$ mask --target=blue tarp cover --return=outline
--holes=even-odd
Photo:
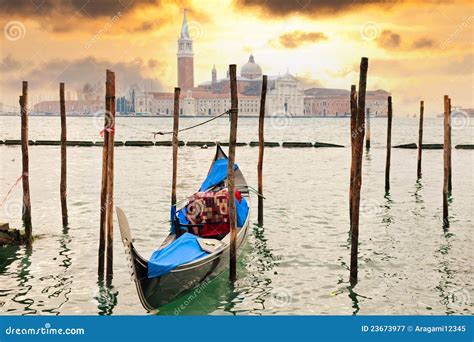
[[[228,159],[217,159],[213,164],[206,178],[202,184],[199,191],[205,191],[217,184],[218,184],[226,179],[228,174]],[[238,165],[234,163],[234,170],[238,170]]]
[[[242,228],[246,220],[248,213],[249,210],[248,203],[245,198],[242,198],[240,202],[237,198],[235,202],[236,206],[237,226],[237,227]]]
[[[169,272],[178,266],[200,258],[208,254],[208,253],[202,250],[197,240],[198,237],[189,233],[185,233],[167,246],[159,250],[154,251],[148,262],[148,278],[152,278],[161,276]]]

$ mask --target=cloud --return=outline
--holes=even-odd
[[[158,64],[158,60],[151,58],[153,59],[149,59],[148,62],[148,67],[151,68],[155,68]]]
[[[298,80],[301,87],[305,89],[310,88],[314,88],[314,87],[318,88],[319,87],[323,87],[323,85],[320,80],[317,80],[313,78],[310,74],[305,74],[301,75],[298,75]]]
[[[127,12],[139,7],[149,5],[158,4],[160,0],[102,0],[98,1],[86,0],[71,0],[67,1],[61,0],[16,0],[12,1],[4,0],[0,3],[3,15],[10,15],[35,16],[39,17],[53,15],[60,13],[64,17],[72,15],[95,18],[99,17],[112,16],[119,12]]]
[[[429,38],[422,38],[415,40],[412,44],[412,48],[415,49],[421,49],[430,48],[434,47],[435,43],[434,40],[433,40]]]
[[[135,33],[152,31],[154,29],[159,26],[159,22],[156,20],[148,20],[141,23],[137,26],[127,29],[128,32]]]
[[[328,39],[324,33],[318,32],[314,32],[292,31],[294,32],[283,33],[279,38],[279,44],[284,47],[289,49],[293,49],[298,47],[301,45],[309,43],[313,43],[326,40]]]
[[[377,41],[378,45],[383,48],[388,49],[394,49],[400,47],[401,41],[401,37],[400,35],[389,30],[384,30],[380,35],[380,36]]]
[[[5,56],[0,62],[0,71],[5,73],[13,71],[16,71],[21,69],[23,65],[24,64],[20,61],[14,58],[10,55]]]
[[[75,60],[56,59],[37,65],[31,69],[22,72],[21,78],[16,79],[10,78],[6,84],[2,85],[6,91],[16,91],[20,88],[21,80],[28,80],[32,91],[41,92],[56,91],[59,82],[65,82],[68,89],[72,90],[81,89],[85,83],[93,84],[105,82],[105,75],[106,69],[110,69],[115,72],[116,80],[117,94],[123,93],[129,85],[136,84],[150,86],[153,82],[153,88],[158,89],[162,89],[161,83],[157,80],[144,76],[146,69],[149,64],[140,59],[136,59],[130,62],[112,62],[105,60],[96,59],[95,57],[88,57]]]
[[[283,16],[297,13],[298,14],[313,16],[320,16],[342,12],[346,12],[354,8],[359,8],[368,5],[374,5],[387,7],[400,2],[395,0],[362,0],[358,1],[350,0],[339,0],[337,1],[331,0],[265,0],[235,0],[236,5],[241,7],[258,8],[262,9],[261,13],[268,15],[274,15]]]
[[[455,75],[456,77],[464,75],[469,76],[472,71],[474,63],[474,53],[468,53],[457,58],[445,59],[441,61],[437,61],[435,53],[425,59],[423,63],[413,63],[413,61],[405,59],[396,59],[392,58],[384,59],[375,59],[370,62],[370,69],[371,74],[377,77],[382,77],[395,78],[401,75],[404,77],[409,76],[415,76],[422,79],[428,76],[439,75],[446,75],[451,76]]]

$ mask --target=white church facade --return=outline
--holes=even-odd
[[[178,85],[181,89],[180,104],[180,114],[188,116],[213,116],[230,109],[230,85],[228,71],[225,78],[217,79],[217,71],[214,65],[211,74],[211,80],[200,84],[195,88],[194,83],[194,66],[193,42],[190,36],[185,12],[178,42],[177,62],[178,66]],[[288,72],[281,76],[268,76],[266,115],[304,115],[304,91],[298,88],[298,79]],[[262,80],[262,68],[255,61],[254,56],[250,55],[248,62],[241,67],[240,74],[237,78],[239,98],[239,114],[243,116],[259,116],[261,84]],[[148,91],[141,91],[137,90],[133,98],[135,112],[150,115],[173,115],[173,93]]]

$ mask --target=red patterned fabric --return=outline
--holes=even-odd
[[[228,209],[228,193],[227,189],[223,189],[216,192],[197,192],[191,197],[187,207],[187,218],[191,224],[202,224],[205,226],[201,228],[193,227],[194,234],[206,237],[220,235],[224,235],[229,233],[230,229]],[[236,192],[237,199],[240,201],[241,197],[240,193]]]

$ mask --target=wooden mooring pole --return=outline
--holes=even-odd
[[[106,217],[107,236],[106,259],[106,273],[107,277],[111,277],[113,274],[113,206],[114,202],[113,198],[114,188],[114,147],[115,125],[115,73],[107,69],[106,74],[106,115],[110,116],[109,120],[110,126],[109,125],[107,168],[107,184]]]
[[[264,146],[264,130],[265,108],[266,99],[267,83],[267,75],[263,75],[262,80],[262,86],[260,103],[259,122],[259,149],[257,170],[258,176],[258,225],[263,227],[263,168]]]
[[[392,119],[392,97],[390,96],[388,97],[387,130],[386,156],[385,179],[385,193],[388,194],[390,190],[390,175],[391,153],[391,141]]]
[[[29,180],[29,165],[28,142],[28,81],[22,81],[22,94],[19,101],[21,112],[21,135],[22,157],[22,175],[23,197],[23,212],[22,217],[25,229],[25,239],[27,243],[31,243],[32,239],[32,230],[31,207]]]
[[[176,87],[174,90],[174,98],[173,121],[173,126],[172,149],[172,181],[171,204],[171,225],[175,228],[175,232],[179,237],[179,227],[174,227],[174,222],[176,210],[176,201],[177,203],[176,194],[177,181],[178,151],[178,146],[179,142],[178,138],[179,122],[179,108],[180,88]]]
[[[68,217],[67,202],[66,198],[67,194],[67,130],[66,121],[65,98],[64,94],[65,88],[64,83],[60,83],[60,89],[59,93],[60,97],[60,105],[61,127],[61,168],[60,191],[60,195],[62,218],[62,224],[65,228],[68,224]]]
[[[356,126],[357,122],[357,96],[356,85],[351,85],[350,109],[351,113],[350,123],[351,145],[351,158],[354,158],[355,148],[355,142],[358,135]],[[350,226],[352,230],[352,220],[353,198],[354,176],[354,163],[352,160],[351,164],[350,177],[349,205]]]
[[[106,87],[105,104],[104,127],[103,131],[104,141],[102,157],[102,173],[101,196],[99,245],[98,260],[98,276],[103,278],[105,265],[106,265],[106,274],[110,277],[113,273],[113,178],[114,138],[115,116],[115,75],[111,70],[106,70]]]
[[[417,178],[421,180],[422,174],[422,153],[423,133],[423,126],[424,106],[424,101],[420,101],[420,110],[419,129],[418,150],[417,174]]]
[[[230,259],[229,277],[231,281],[235,281],[237,277],[236,251],[237,230],[236,223],[235,187],[235,175],[234,168],[237,131],[238,107],[237,80],[236,77],[236,65],[232,63],[229,67],[231,98],[230,123],[230,131],[228,159],[228,183],[229,205],[230,238]]]
[[[444,166],[443,197],[443,228],[449,228],[449,214],[448,210],[449,176],[449,156],[450,152],[449,145],[450,121],[450,117],[449,98],[446,94],[444,97],[444,152],[443,156]]]
[[[352,203],[351,234],[351,250],[350,273],[350,283],[353,288],[358,283],[358,247],[359,225],[360,194],[362,182],[362,166],[363,144],[365,132],[364,121],[366,88],[367,82],[368,58],[362,57],[360,66],[359,87],[356,126],[356,136],[354,140],[354,145],[351,164],[351,167],[354,171],[354,177],[351,192]]]
[[[451,115],[452,110],[451,103],[451,98],[448,98],[448,108],[449,112],[448,123],[449,128],[448,131],[448,193],[450,194],[452,190],[452,156],[451,151],[452,153],[452,136]]]
[[[371,134],[370,115],[370,108],[367,108],[366,111],[366,124],[365,128],[366,134],[366,149],[370,149],[371,145]]]
[[[108,116],[105,112],[104,123],[104,128],[103,132],[104,142],[102,152],[102,177],[101,186],[100,209],[100,224],[99,239],[98,262],[98,273],[99,277],[103,277],[104,273],[105,266],[106,228],[106,211],[107,189],[107,168],[108,146],[108,133],[107,129],[108,125]],[[106,101],[106,107],[107,105],[107,99]]]

